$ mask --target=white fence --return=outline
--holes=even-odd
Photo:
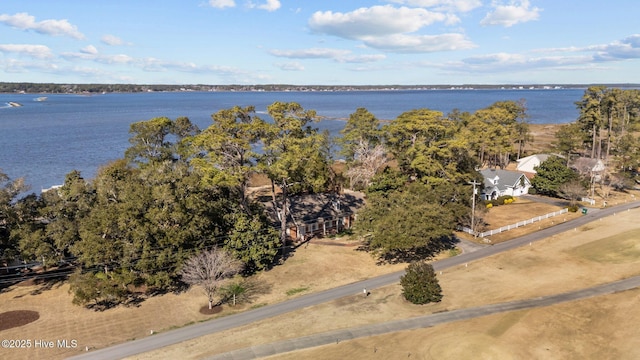
[[[475,234],[481,238],[493,235],[498,234],[502,232],[507,231],[533,223],[539,221],[560,215],[568,212],[568,208],[564,208],[564,209],[551,213],[539,216],[513,224],[501,227],[497,229],[487,231]],[[458,229],[467,233],[473,235],[474,233],[470,228],[464,227],[459,227]]]

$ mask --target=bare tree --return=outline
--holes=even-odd
[[[213,298],[220,286],[223,280],[236,274],[242,270],[243,266],[242,262],[234,258],[232,254],[225,250],[215,248],[211,250],[203,252],[188,259],[185,263],[180,273],[183,281],[188,284],[201,286],[207,295],[209,303],[209,309],[213,308]]]
[[[365,188],[370,185],[371,180],[378,171],[387,161],[386,151],[383,145],[378,144],[378,145],[372,147],[367,140],[360,140],[354,151],[354,161],[350,166],[346,173],[350,180],[350,186],[352,189],[357,185]]]
[[[570,206],[575,206],[584,195],[585,193],[585,189],[583,185],[578,181],[572,181],[561,185],[559,190],[560,190],[561,195],[570,201]]]

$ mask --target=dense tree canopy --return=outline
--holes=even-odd
[[[236,193],[244,210],[250,214],[250,208],[247,196],[247,192],[250,176],[256,172],[257,153],[253,150],[258,143],[261,132],[267,124],[255,116],[255,109],[251,107],[242,108],[237,106],[230,109],[221,110],[212,116],[213,124],[192,139],[193,151],[200,156],[195,156],[190,163],[203,173],[204,182],[209,185],[227,187]]]
[[[437,192],[431,191],[428,186],[421,183],[414,183],[406,187],[386,193],[373,193],[369,196],[367,205],[359,213],[358,217],[357,230],[365,239],[369,248],[384,259],[394,262],[427,257],[447,246],[456,224],[455,212],[448,207],[440,204]]]
[[[639,122],[640,110],[640,90],[634,89],[623,90],[616,88],[608,88],[604,86],[592,86],[586,90],[581,100],[575,103],[580,113],[576,123],[584,136],[584,145],[589,151],[589,158],[607,159],[618,146],[621,139],[634,130]]]
[[[565,160],[557,156],[552,156],[540,164],[540,166],[536,167],[536,176],[531,181],[538,194],[556,197],[560,197],[561,193],[561,186],[574,180],[578,177],[576,173],[573,170],[566,166]]]
[[[12,180],[0,169],[0,261],[5,262],[10,262],[18,256],[19,250],[16,232],[23,226],[32,220],[22,217],[18,208],[14,206],[14,202],[20,194],[28,189],[24,182],[24,178]]]
[[[526,108],[523,101],[503,101],[497,102],[486,108],[477,110],[467,121],[466,126],[459,131],[468,139],[470,149],[475,153],[478,163],[484,166],[505,168],[515,151],[518,159],[523,151],[525,144],[531,140],[527,122]]]

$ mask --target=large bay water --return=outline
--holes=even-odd
[[[88,96],[52,94],[0,94],[0,169],[11,178],[25,177],[33,192],[39,193],[43,189],[63,182],[66,174],[73,170],[79,170],[85,178],[92,179],[95,175],[98,167],[122,156],[129,145],[129,125],[133,122],[164,116],[174,119],[185,115],[202,130],[211,124],[211,113],[235,106],[255,106],[259,115],[265,112],[268,105],[276,101],[297,102],[307,109],[312,109],[325,119],[316,125],[336,136],[351,113],[360,107],[366,108],[380,119],[388,121],[409,110],[423,108],[441,111],[446,114],[454,109],[473,112],[499,101],[525,99],[530,123],[537,124],[573,122],[578,114],[575,104],[583,95],[584,89],[497,90],[428,90],[317,92],[182,92],[122,94],[118,93]],[[10,107],[7,102],[19,102],[22,107]],[[47,96],[46,101],[34,101],[40,96]]]

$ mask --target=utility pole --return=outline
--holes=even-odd
[[[469,184],[473,185],[472,202],[472,207],[471,224],[471,228],[474,238],[476,237],[476,232],[474,227],[475,223],[474,224],[475,216],[475,202],[476,192],[477,194],[476,186],[481,184],[475,181],[469,182]]]

